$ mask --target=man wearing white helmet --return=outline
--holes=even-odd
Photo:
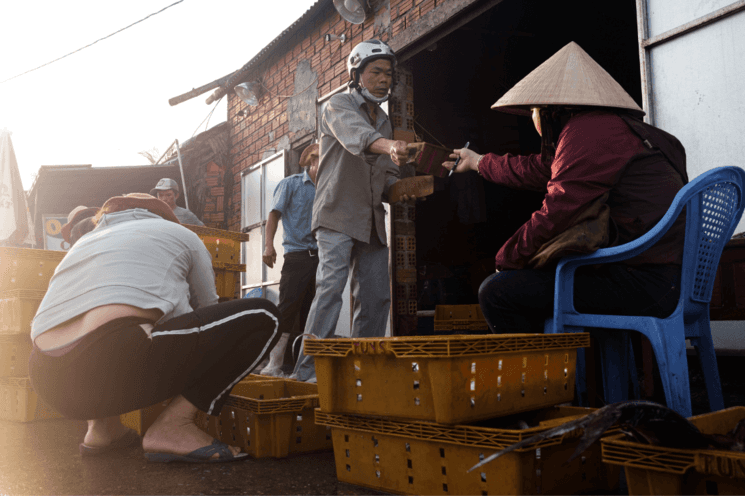
[[[304,331],[324,339],[334,334],[341,308],[343,291],[351,269],[351,286],[354,303],[352,337],[376,337],[384,335],[390,306],[387,245],[383,201],[387,201],[388,189],[399,179],[398,167],[407,161],[406,142],[393,140],[391,122],[379,105],[389,99],[396,56],[388,45],[376,39],[360,42],[346,59],[350,80],[350,92],[333,95],[323,110],[320,131],[320,159],[311,227],[317,239],[319,254],[319,264],[316,277],[316,292]],[[305,381],[315,381],[313,357],[300,355],[293,377]]]

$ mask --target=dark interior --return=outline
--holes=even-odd
[[[525,76],[571,41],[575,41],[618,82],[642,106],[635,2],[601,2],[585,0],[571,2],[506,0],[403,63],[413,73],[415,130],[421,140],[457,149],[470,141],[470,148],[480,153],[527,154],[540,153],[540,139],[529,118],[491,110],[490,106]],[[501,246],[541,205],[544,193],[517,191],[487,182],[473,172],[436,180],[436,192],[417,206],[418,310],[433,310],[435,305],[475,304],[480,283],[494,271],[494,257]]]

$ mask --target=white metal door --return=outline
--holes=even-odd
[[[692,179],[706,171],[720,166],[735,165],[745,168],[745,141],[742,137],[742,118],[745,110],[745,0],[637,0],[637,14],[644,108],[647,113],[646,121],[675,135],[686,148],[688,176]],[[743,333],[745,321],[712,322],[712,333],[716,350],[744,350]],[[745,231],[745,220],[741,220],[734,233]]]

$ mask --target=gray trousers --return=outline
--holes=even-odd
[[[319,263],[316,275],[316,293],[309,312],[304,332],[323,338],[331,337],[335,332],[341,309],[343,292],[351,269],[351,292],[354,299],[352,337],[384,337],[389,314],[390,304],[390,281],[388,271],[388,247],[382,244],[373,230],[372,243],[361,242],[341,233],[325,228],[318,228],[315,233],[319,251]],[[292,377],[302,381],[315,381],[314,357],[304,355],[302,349]]]

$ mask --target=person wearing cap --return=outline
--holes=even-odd
[[[64,241],[73,246],[78,239],[92,230],[96,225],[91,220],[98,211],[98,207],[89,207],[81,205],[74,208],[68,215],[66,224],[62,226],[61,231]]]
[[[203,222],[194,214],[190,210],[176,205],[176,201],[180,195],[180,190],[178,184],[175,180],[168,178],[162,178],[150,192],[150,194],[165,202],[173,211],[180,223],[191,225],[204,226]]]
[[[610,75],[573,41],[527,76],[495,103],[492,109],[532,116],[542,140],[541,154],[522,156],[488,154],[480,155],[466,149],[455,150],[451,158],[462,157],[455,172],[477,171],[484,179],[513,188],[546,192],[542,208],[534,213],[500,249],[496,256],[496,273],[487,278],[479,288],[479,302],[491,330],[498,333],[542,332],[544,320],[553,314],[555,263],[565,254],[588,253],[600,248],[629,242],[645,234],[664,216],[677,193],[688,181],[684,148],[675,137],[640,120],[644,112]],[[575,278],[575,306],[579,312],[665,317],[672,313],[679,300],[685,218],[682,214],[657,244],[638,256],[622,262],[579,268]],[[452,169],[454,161],[445,164]]]
[[[351,269],[351,289],[354,300],[352,337],[375,337],[384,335],[390,307],[390,289],[384,203],[390,188],[399,178],[398,166],[403,165],[408,157],[405,141],[393,140],[391,121],[379,105],[388,100],[393,81],[395,54],[388,45],[375,38],[356,44],[347,59],[347,70],[351,80],[349,92],[333,95],[322,110],[320,129],[320,159],[311,227],[318,243],[319,265],[316,277],[316,294],[309,313],[305,331],[321,338],[332,336],[336,328],[342,304],[342,295]],[[306,381],[315,381],[315,371],[312,356],[301,356],[291,377]]]
[[[88,430],[79,448],[82,456],[95,456],[141,443],[138,434],[121,425],[118,415],[174,398],[145,434],[142,444],[147,459],[156,462],[184,461],[191,462],[232,461],[246,457],[238,449],[214,440],[193,423],[198,410],[217,416],[234,385],[253,370],[279,338],[278,327],[279,312],[274,304],[264,299],[236,300],[218,304],[211,256],[198,236],[181,225],[168,204],[145,193],[137,193],[108,199],[95,216],[95,236],[83,236],[73,246],[56,269],[31,325],[32,349],[28,371],[35,391],[53,408],[68,418],[88,420]]]
[[[305,148],[300,158],[299,165],[305,168],[304,172],[287,177],[281,180],[275,189],[271,208],[266,225],[265,249],[263,255],[263,262],[271,269],[276,262],[277,255],[274,245],[274,238],[281,218],[283,226],[283,239],[284,257],[279,285],[280,339],[276,347],[272,350],[270,362],[260,373],[264,375],[289,375],[294,367],[293,351],[295,339],[304,328],[312,300],[315,294],[316,270],[318,266],[318,248],[311,230],[311,220],[315,191],[315,183],[319,160],[319,144],[311,144]],[[295,331],[295,319],[299,320],[299,332]]]

